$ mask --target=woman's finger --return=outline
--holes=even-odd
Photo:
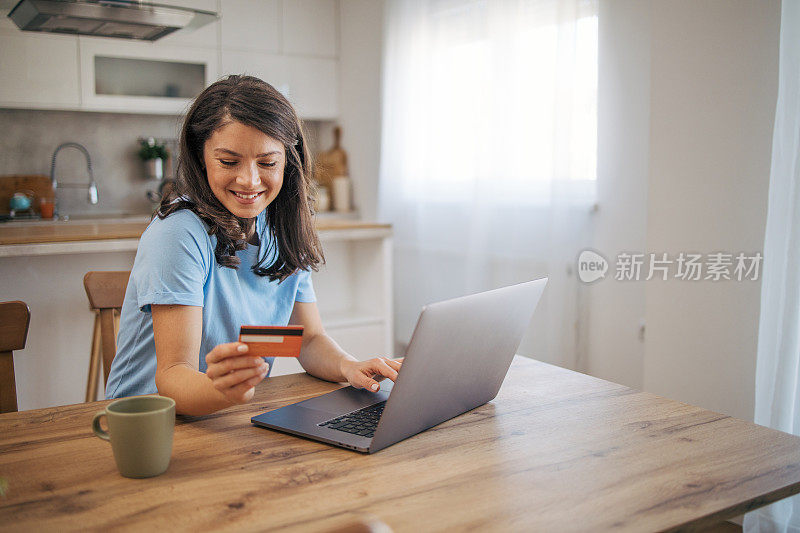
[[[377,392],[380,390],[380,386],[378,382],[363,374],[358,385],[360,387],[373,392]]]
[[[253,370],[246,369],[233,372],[223,377],[212,381],[215,388],[224,394],[229,395],[239,387],[244,386],[245,390],[258,384],[266,375],[267,371],[256,371],[253,375]]]
[[[359,365],[358,371],[357,386],[375,392],[380,390],[379,381],[386,377],[394,378],[398,374],[380,358],[375,358],[364,362]]]
[[[392,380],[395,381],[398,375],[397,371],[393,368],[383,359],[380,359],[375,362],[374,368],[379,374]]]
[[[268,372],[268,366],[265,362],[264,366],[235,370],[225,375],[212,380],[214,387],[221,391],[232,388],[247,380],[258,378],[256,383],[260,381]]]
[[[257,383],[256,378],[252,378],[224,392],[226,397],[237,404],[246,403],[252,396],[251,392]]]
[[[383,358],[384,362],[396,371],[399,371],[402,366],[402,363],[397,361],[392,360],[387,358]]]
[[[214,378],[223,376],[234,370],[245,368],[250,368],[259,366],[264,361],[259,357],[254,358],[250,356],[244,355],[245,356],[230,357],[219,362],[209,365],[205,373],[211,378]]]
[[[248,348],[247,344],[236,342],[228,343],[218,345],[215,347],[207,354],[206,359],[207,364],[210,365],[232,356],[241,355],[248,352]]]
[[[372,377],[379,381],[385,377],[387,377],[393,380],[397,378],[397,371],[388,364],[384,358],[374,358],[364,362],[361,370],[372,373]]]
[[[381,358],[384,362],[396,372],[400,370],[402,364],[387,358]],[[374,379],[379,382],[386,378],[385,372],[382,376],[381,374],[372,377]],[[396,381],[396,375],[389,379]]]

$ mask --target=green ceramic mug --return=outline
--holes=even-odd
[[[100,438],[110,441],[117,466],[121,474],[126,477],[141,478],[156,476],[166,471],[171,456],[175,418],[175,402],[171,398],[154,395],[124,398],[112,402],[94,416],[92,425],[94,433]],[[99,424],[102,417],[107,419],[108,431],[103,430]]]

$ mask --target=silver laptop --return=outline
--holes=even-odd
[[[250,421],[255,425],[304,437],[362,452],[373,453],[492,400],[497,394],[545,287],[548,278],[533,281],[428,305],[423,307],[396,382],[381,381],[381,390],[375,393],[347,386],[338,390],[253,417]]]

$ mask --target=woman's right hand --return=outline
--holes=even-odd
[[[206,374],[211,380],[215,388],[223,394],[234,404],[241,404],[249,402],[254,394],[254,388],[266,375],[269,369],[268,363],[261,358],[247,355],[248,347],[245,343],[235,342],[218,345],[206,355],[207,370]]]

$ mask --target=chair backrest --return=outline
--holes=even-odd
[[[84,285],[91,309],[99,313],[100,332],[104,379],[106,384],[110,368],[116,353],[116,338],[119,326],[119,313],[123,303],[130,272],[126,271],[90,271],[84,277]]]
[[[24,302],[18,301],[0,302],[0,413],[17,412],[17,404],[15,380],[13,361],[13,350],[19,350],[25,347],[30,319],[30,312],[28,307]]]

